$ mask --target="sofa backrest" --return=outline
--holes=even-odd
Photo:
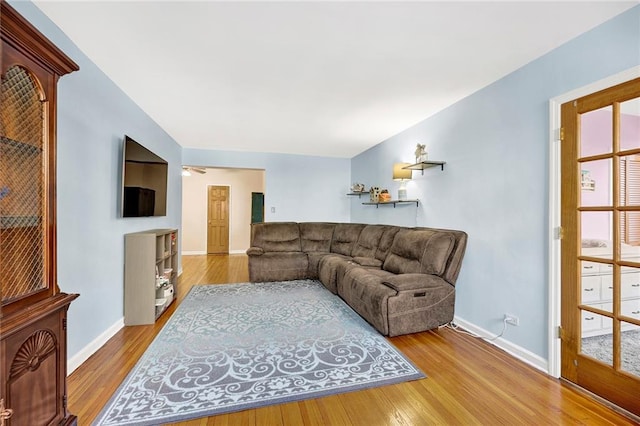
[[[301,243],[302,251],[307,253],[314,252],[330,252],[335,223],[319,222],[306,222],[304,223],[299,223]]]
[[[362,230],[366,225],[362,224],[338,223],[334,228],[330,252],[350,256],[354,246]]]
[[[391,247],[393,243],[395,237],[398,232],[403,229],[408,229],[403,227],[395,226],[387,226],[383,233],[380,240],[378,247],[376,251],[375,258],[383,262],[385,261]]]
[[[440,231],[450,233],[455,238],[454,246],[448,259],[446,264],[445,271],[441,276],[444,279],[451,284],[455,285],[461,268],[462,260],[465,254],[468,236],[464,231],[455,230],[429,228],[435,231]]]
[[[449,258],[456,244],[456,237],[450,232],[432,229],[403,229],[397,233],[383,265],[384,270],[395,273],[420,273],[431,274],[444,277],[448,264]]]
[[[301,251],[300,233],[298,223],[294,222],[269,222],[267,223],[255,223],[251,225],[251,246],[261,248],[266,252],[290,252]]]
[[[364,257],[375,258],[380,242],[385,230],[387,230],[391,226],[383,225],[366,225],[362,230],[352,250],[351,256],[356,257]]]

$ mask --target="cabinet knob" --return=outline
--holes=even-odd
[[[640,314],[640,310],[638,310],[630,312],[635,315],[636,315]]]
[[[0,399],[0,426],[4,426],[5,425],[5,421],[12,417],[12,413],[13,415],[13,410],[8,408],[5,408],[4,403],[4,399]]]
[[[640,287],[640,283],[636,284],[632,284],[631,287],[637,287],[635,288]]]
[[[588,288],[584,289],[584,291],[589,292],[594,291],[594,288]]]

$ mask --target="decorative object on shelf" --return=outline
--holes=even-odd
[[[370,192],[370,202],[378,203],[380,192],[380,188],[378,187],[373,187],[373,185],[370,189],[369,194]]]
[[[391,196],[387,189],[382,189],[380,193],[378,198],[378,202],[382,203],[391,201]]]
[[[586,170],[581,170],[581,190],[595,191],[595,182],[596,181],[591,178],[590,171]]]
[[[365,185],[361,183],[354,183],[351,187],[350,189],[352,193],[360,193],[365,191]]]
[[[419,144],[419,142],[416,146],[415,157],[416,159],[416,163],[421,163],[419,162],[427,161],[428,157],[425,144]]]
[[[410,166],[410,163],[395,163],[393,167],[393,180],[401,182],[400,186],[398,190],[398,199],[402,201],[407,199],[406,181],[411,180],[412,176],[411,170],[405,167]]]

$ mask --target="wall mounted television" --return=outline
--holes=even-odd
[[[163,159],[146,148],[125,134],[123,146],[123,153],[121,207],[121,213],[122,217],[166,216],[167,181],[168,171],[168,163]]]

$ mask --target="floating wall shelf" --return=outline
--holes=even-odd
[[[361,204],[366,205],[375,205],[377,209],[379,205],[391,205],[395,208],[397,203],[398,204],[415,203],[417,208],[419,203],[419,199],[413,199],[411,200],[392,200],[385,202],[364,202]]]
[[[350,196],[358,196],[359,199],[362,195],[369,195],[369,191],[366,192],[354,192],[348,193],[345,195]]]
[[[447,163],[444,161],[423,161],[421,162],[420,162],[403,167],[403,169],[416,170],[420,170],[423,175],[424,173],[424,169],[440,166],[442,172],[444,169],[444,165]]]

